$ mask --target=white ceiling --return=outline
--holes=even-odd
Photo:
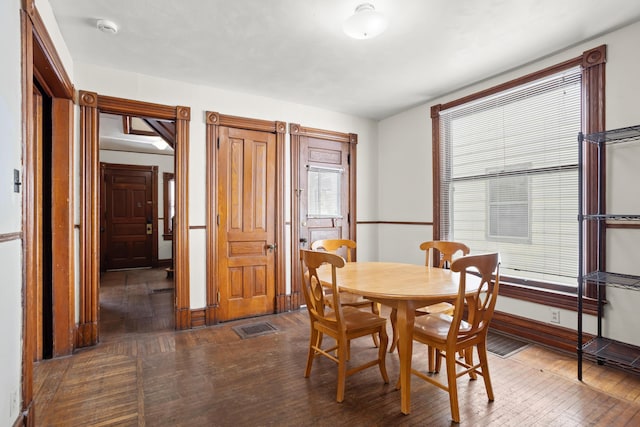
[[[146,136],[130,134],[124,134],[123,117],[119,115],[100,113],[100,120],[99,133],[100,149],[106,150],[134,152],[144,153],[170,155],[174,155],[174,150],[159,136]],[[148,126],[145,130],[152,131]]]
[[[377,38],[369,40],[352,40],[342,33],[342,23],[362,0],[49,0],[74,61],[89,63],[240,92],[256,94],[374,119],[381,119],[444,94],[501,73],[640,19],[640,0],[369,0],[390,19],[387,31]],[[121,28],[117,35],[103,34],[96,29],[96,19],[114,20]]]

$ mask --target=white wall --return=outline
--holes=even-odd
[[[0,235],[21,232],[21,219],[22,193],[13,193],[13,169],[22,170],[21,161],[22,139],[21,116],[21,77],[20,0],[9,0],[0,2],[0,24],[1,32],[0,55],[3,59],[3,64],[0,68],[0,162],[0,204],[2,211],[0,218]],[[0,243],[0,269],[2,276],[0,291],[0,323],[3,327],[0,351],[0,425],[12,425],[18,416],[21,397],[22,311],[22,246],[20,238]]]
[[[172,240],[164,240],[162,235],[164,231],[164,222],[168,220],[164,210],[163,173],[174,173],[174,157],[167,155],[118,151],[110,150],[100,150],[99,155],[100,162],[119,164],[154,166],[158,166],[158,185],[157,203],[158,205],[158,260],[172,259]]]
[[[76,62],[74,73],[76,77],[74,83],[78,90],[94,91],[99,94],[170,105],[190,106],[191,110],[189,153],[189,226],[205,226],[205,165],[206,153],[205,149],[206,135],[205,111],[215,111],[225,114],[268,120],[277,120],[311,127],[358,134],[357,171],[358,188],[357,193],[357,218],[377,218],[376,191],[377,126],[373,121],[316,108],[253,95],[237,93],[186,83]],[[190,308],[201,308],[206,305],[205,286],[205,229],[191,229],[190,234]],[[375,259],[376,254],[372,252],[372,245],[358,252],[362,259]],[[367,231],[358,227],[359,238],[366,240]]]
[[[584,51],[607,43],[608,55],[606,70],[606,119],[607,129],[640,124],[640,80],[636,77],[640,64],[636,44],[640,37],[640,22],[540,60],[486,81],[465,88],[381,121],[379,125],[379,211],[381,220],[408,221],[432,220],[431,153],[431,129],[430,106],[445,103],[581,55]],[[640,151],[632,155],[621,156],[608,168],[613,175],[609,181],[609,206],[626,210],[618,213],[640,213],[640,191],[637,186]],[[635,328],[628,325],[637,317],[635,308],[640,304],[640,292],[615,289],[608,289],[608,302],[604,330],[609,337],[640,346],[640,335]],[[637,249],[640,232],[614,230],[609,235],[609,267],[640,274]],[[398,230],[379,231],[380,261],[395,260],[401,256],[413,261],[416,239],[407,226],[402,233]],[[549,307],[501,297],[497,306],[498,310],[548,323],[551,317]],[[573,311],[561,310],[561,326],[577,329],[577,315]],[[595,334],[594,317],[585,316],[585,330]]]

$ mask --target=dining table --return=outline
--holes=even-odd
[[[457,298],[461,273],[453,272],[447,269],[405,263],[387,262],[347,262],[344,267],[336,269],[336,279],[339,290],[364,297],[395,309],[397,314],[396,330],[398,335],[398,346],[400,377],[401,413],[410,414],[410,395],[413,342],[413,332],[416,309],[422,307],[441,302],[451,302]],[[475,305],[475,296],[480,284],[480,277],[467,273],[465,295],[467,304]],[[330,265],[324,265],[317,271],[320,281],[330,286],[332,279]]]

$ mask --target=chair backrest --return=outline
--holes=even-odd
[[[338,329],[346,328],[342,321],[342,307],[340,303],[340,293],[337,289],[336,270],[338,268],[344,267],[345,261],[343,257],[328,252],[318,251],[313,251],[301,249],[300,254],[303,291],[309,314],[312,322],[315,321],[333,326],[338,325]],[[318,276],[317,268],[326,263],[330,264],[332,273],[332,282],[330,287],[331,293],[325,293],[325,285],[322,284]],[[333,298],[332,305],[336,311],[330,309],[325,302],[325,298]]]
[[[451,265],[451,271],[460,273],[459,293],[455,305],[454,317],[448,339],[455,340],[464,340],[480,334],[485,334],[494,312],[499,289],[499,253],[489,253],[458,258]],[[464,306],[467,277],[467,271],[470,275],[475,274],[480,276],[480,284],[475,296],[476,303],[474,307],[470,305]],[[469,310],[467,322],[470,328],[460,330],[460,325],[465,307]]]
[[[348,263],[352,261],[352,253],[356,248],[356,242],[352,240],[348,239],[325,239],[323,240],[318,240],[314,241],[311,245],[311,250],[317,251],[321,249],[328,252],[340,255],[342,253],[346,253],[344,257]]]
[[[431,254],[434,249],[440,252],[440,260],[437,267],[442,268],[450,266],[453,261],[453,256],[456,252],[461,251],[463,256],[468,255],[470,251],[469,247],[462,243],[450,241],[427,241],[420,244],[420,249],[426,251],[426,256],[425,265],[430,267]]]

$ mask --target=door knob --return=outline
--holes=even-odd
[[[269,252],[271,252],[277,248],[277,245],[275,244],[267,244],[266,246],[265,244],[265,249],[269,250]]]

